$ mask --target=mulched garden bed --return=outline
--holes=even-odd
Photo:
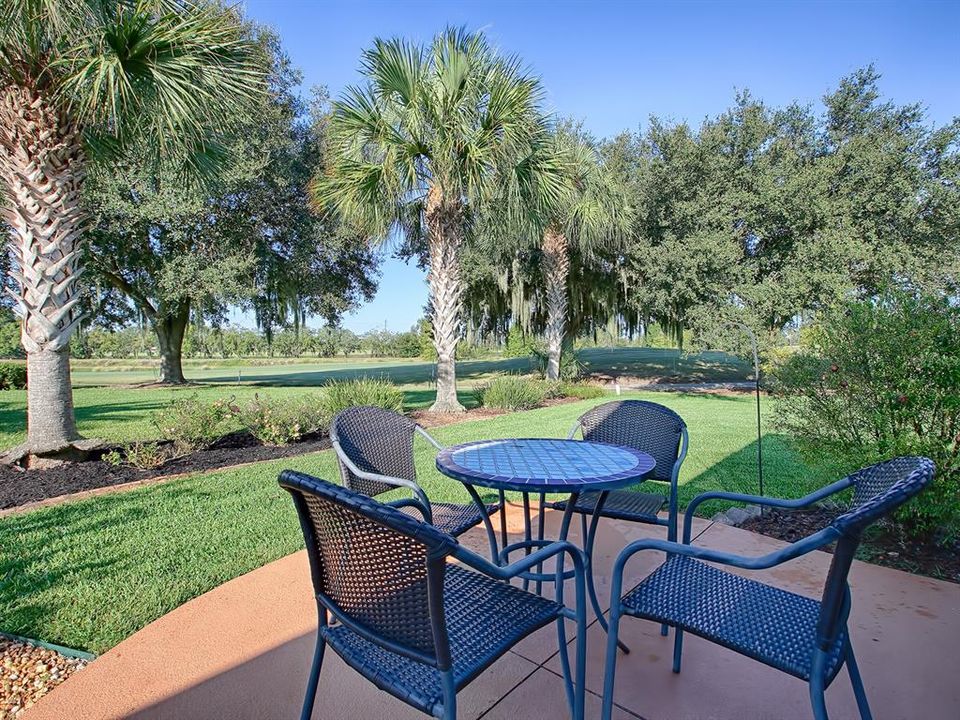
[[[98,459],[66,464],[53,468],[26,470],[0,464],[0,510],[17,507],[24,504],[89,490],[173,475],[211,470],[248,463],[300,455],[330,448],[329,438],[325,435],[306,436],[301,441],[285,446],[265,446],[247,432],[236,432],[221,438],[210,448],[168,461],[159,467],[146,470],[125,466],[114,466]]]
[[[952,582],[960,583],[960,547],[945,546],[930,540],[922,542],[905,538],[893,524],[874,526],[867,531],[858,552],[858,558],[871,563]],[[747,520],[739,527],[788,542],[794,542],[824,528],[836,517],[837,511],[825,508],[815,508],[807,510],[788,511],[776,509],[766,509],[762,515]],[[828,553],[833,551],[833,545],[824,548]]]
[[[67,657],[53,650],[40,647],[31,644],[0,638],[0,719],[17,718],[42,697],[72,674],[88,665],[86,660]]]

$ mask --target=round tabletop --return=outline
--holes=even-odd
[[[471,442],[446,448],[437,453],[436,466],[441,473],[465,483],[491,488],[529,492],[574,492],[617,489],[641,480],[655,467],[655,461],[649,454],[627,447],[587,441],[544,438],[520,438]]]

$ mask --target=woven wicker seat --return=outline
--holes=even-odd
[[[658,520],[658,514],[667,500],[666,496],[653,493],[646,493],[630,490],[616,490],[609,493],[603,505],[601,516],[621,520],[638,521],[656,524]],[[592,514],[601,493],[592,491],[581,494],[578,498],[573,511],[584,514]],[[559,502],[554,504],[565,508],[565,502]]]
[[[472,571],[450,565],[446,571],[444,587],[444,607],[449,638],[455,690],[459,690],[521,639],[557,618],[562,608],[557,604]],[[328,642],[348,663],[368,677],[380,688],[431,715],[441,716],[443,695],[440,674],[436,668],[385,650],[340,625],[329,628],[325,634]]]
[[[624,614],[672,624],[805,680],[810,679],[820,610],[820,602],[727,572],[688,557],[673,556],[622,599]],[[827,669],[830,681],[841,668],[846,630],[839,634],[830,650]]]
[[[846,664],[862,719],[869,720],[871,714],[846,625],[852,599],[846,579],[865,528],[897,509],[933,481],[934,465],[928,458],[903,457],[872,465],[796,501],[710,491],[694,498],[687,506],[682,543],[650,539],[632,542],[619,554],[613,570],[602,719],[611,719],[620,620],[623,615],[639,617],[675,627],[673,670],[680,672],[683,634],[686,630],[808,682],[815,720],[827,720],[824,692]],[[852,505],[827,527],[780,550],[761,557],[746,557],[690,545],[693,514],[701,503],[715,499],[793,509],[805,507],[848,489],[853,489]],[[711,562],[752,570],[771,568],[830,544],[836,543],[820,602],[705,564]],[[667,553],[667,560],[635,588],[623,595],[624,567],[632,556],[645,550]]]
[[[451,720],[456,717],[456,693],[521,639],[552,621],[557,624],[558,646],[568,702],[575,720],[582,720],[585,655],[585,556],[570,543],[553,543],[506,567],[494,565],[460,545],[455,538],[408,514],[356,491],[293,471],[283,471],[279,484],[291,494],[298,514],[308,554],[318,611],[318,637],[300,719],[310,720],[325,649],[329,645],[344,661],[380,688],[426,713]],[[548,600],[515,587],[508,582],[546,560],[562,555],[572,560],[577,610],[564,606],[563,563],[559,565],[554,600]],[[577,622],[577,662],[575,683],[570,668],[564,622],[569,618]]]
[[[668,539],[677,539],[677,486],[679,471],[686,453],[688,438],[685,422],[677,413],[657,403],[637,400],[606,402],[581,415],[569,435],[572,439],[579,430],[584,440],[626,446],[650,454],[657,464],[647,479],[669,484],[668,494],[641,492],[637,489],[642,483],[630,489],[610,491],[600,511],[602,517],[668,526]],[[579,497],[572,511],[585,515],[595,514],[600,492],[587,492]],[[551,503],[553,508],[563,511],[566,507],[567,500]],[[662,520],[658,515],[664,504],[668,504],[668,517]]]
[[[448,503],[432,504],[417,483],[413,451],[414,436],[418,433],[438,448],[442,447],[412,419],[394,412],[376,407],[356,406],[343,411],[336,416],[331,424],[330,436],[338,459],[343,486],[373,497],[402,486],[413,491],[417,505],[411,506],[408,499],[403,510],[419,518],[424,518],[423,506],[428,510],[430,522],[440,530],[456,537],[484,521],[484,514],[475,503],[459,504]],[[501,504],[487,504],[487,518],[498,511]],[[492,527],[487,527],[488,533],[492,533]]]

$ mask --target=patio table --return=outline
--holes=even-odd
[[[606,629],[606,624],[597,596],[592,574],[592,549],[600,513],[609,491],[629,486],[648,475],[655,468],[655,460],[648,454],[628,447],[578,440],[546,438],[519,438],[470,442],[445,448],[438,453],[435,463],[438,471],[463,483],[484,514],[484,521],[493,545],[493,533],[486,507],[475,486],[522,493],[524,513],[524,540],[507,544],[496,553],[500,563],[508,563],[510,553],[522,550],[527,553],[550,542],[544,539],[543,505],[546,493],[570,493],[570,499],[564,512],[558,540],[566,540],[573,509],[581,492],[596,491],[600,493],[584,544],[588,564],[587,587],[592,606],[601,625]],[[539,494],[539,519],[538,538],[533,540],[530,507],[530,493]],[[525,586],[534,580],[540,593],[542,581],[550,579],[541,572],[530,572],[525,577]],[[501,511],[501,533],[505,543],[506,534],[505,516]]]

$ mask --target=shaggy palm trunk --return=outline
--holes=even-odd
[[[185,333],[189,319],[189,303],[181,303],[172,314],[159,317],[153,321],[153,327],[157,335],[160,354],[160,374],[158,382],[168,384],[182,384],[186,383],[182,368],[182,349]]]
[[[547,319],[545,332],[548,358],[546,373],[547,379],[558,380],[560,375],[560,364],[568,306],[567,281],[570,269],[569,248],[565,234],[553,228],[548,228],[544,233],[542,243],[543,265],[547,311]]]
[[[437,355],[436,400],[431,410],[437,412],[464,412],[464,407],[458,402],[456,380],[456,348],[459,337],[460,306],[462,293],[462,281],[460,276],[459,253],[462,242],[462,214],[459,204],[446,202],[437,188],[433,187],[428,193],[425,214],[427,228],[430,269],[428,275],[432,313],[432,325],[433,339]]]
[[[79,203],[84,161],[80,130],[60,111],[32,90],[10,85],[0,93],[0,179],[5,200],[1,214],[12,229],[11,246],[15,267],[10,273],[18,290],[7,288],[21,322],[21,340],[28,356],[28,437],[26,445],[17,449],[18,457],[66,451],[80,439],[74,422],[68,343],[80,320],[76,281],[81,272],[79,242],[84,216]]]

